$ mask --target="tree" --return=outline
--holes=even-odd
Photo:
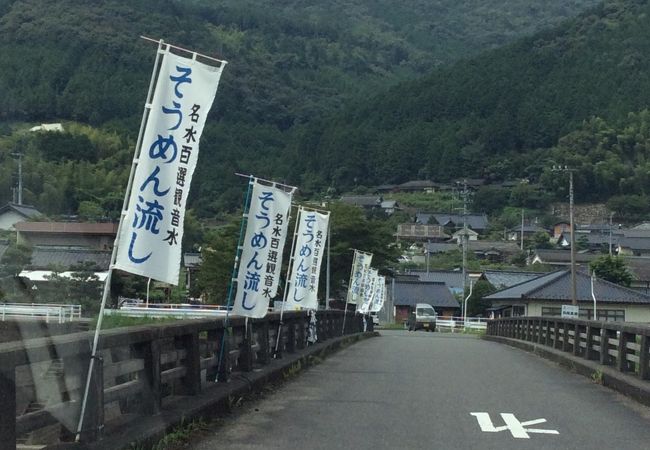
[[[229,222],[220,228],[206,233],[201,250],[202,262],[197,275],[196,282],[201,292],[206,295],[206,303],[219,304],[226,304],[238,238],[240,230],[241,217],[230,217]]]
[[[589,263],[590,267],[597,277],[601,278],[608,281],[625,286],[630,286],[633,276],[622,258],[615,256],[605,255]]]
[[[468,317],[473,316],[485,315],[485,310],[491,306],[491,302],[483,298],[497,290],[486,280],[479,280],[473,285],[472,294],[468,300],[467,311]]]

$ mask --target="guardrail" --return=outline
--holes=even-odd
[[[121,420],[137,420],[138,416],[156,415],[173,406],[165,400],[175,396],[196,396],[216,385],[217,380],[224,383],[236,372],[245,373],[270,363],[278,332],[281,326],[279,353],[293,353],[307,345],[308,315],[304,312],[285,312],[281,324],[278,312],[261,319],[251,319],[235,316],[231,317],[227,329],[223,318],[185,320],[172,323],[107,330],[100,332],[98,351],[81,438],[84,442],[93,442],[101,437],[104,427]],[[59,440],[63,442],[74,439],[90,358],[92,333],[76,333],[66,335],[0,344],[0,449],[15,449],[17,437],[22,442],[34,433],[52,425],[60,425]],[[343,334],[343,310],[317,311],[317,337],[319,343],[343,335],[358,333],[364,330],[364,317],[349,313]],[[367,331],[373,331],[372,319],[367,319]],[[219,355],[223,352],[223,362],[219,365]]]
[[[436,325],[439,329],[446,328],[453,332],[453,331],[465,329],[478,330],[485,330],[487,326],[487,319],[475,317],[466,317],[468,318],[459,317],[439,316],[436,321]]]
[[[505,337],[534,343],[566,352],[585,359],[597,361],[601,364],[613,367],[620,371],[647,381],[650,377],[650,327],[619,322],[603,322],[553,317],[518,317],[489,320],[486,335]]]
[[[18,303],[4,303],[0,305],[0,320],[4,321],[8,319],[20,318],[43,319],[48,323],[52,320],[62,323],[81,318],[81,305],[57,304]]]

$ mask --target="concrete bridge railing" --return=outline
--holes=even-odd
[[[648,380],[650,376],[650,327],[622,322],[603,322],[553,317],[516,317],[492,320],[488,322],[486,336],[502,337],[524,341],[568,353],[588,361],[594,361],[641,380]]]
[[[227,329],[223,319],[187,320],[161,324],[102,331],[81,438],[88,443],[96,441],[111,421],[130,420],[161,414],[174,396],[198,396],[218,381],[227,381],[233,374],[250,372],[272,362],[278,330],[281,326],[279,352],[290,354],[305,348],[309,317],[306,312],[286,312],[280,326],[279,313],[272,313],[263,319],[249,320],[247,327],[243,317],[232,316]],[[16,449],[16,443],[36,444],[34,437],[42,433],[53,435],[62,442],[74,440],[90,358],[92,334],[85,332],[0,344],[0,449]],[[342,333],[343,311],[317,311],[317,335],[319,343],[347,334],[354,334],[364,331],[363,315],[347,314],[345,333]],[[368,331],[372,331],[372,320],[367,320]],[[223,362],[218,364],[223,343]]]

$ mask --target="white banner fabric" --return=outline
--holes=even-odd
[[[380,312],[382,309],[384,304],[386,291],[385,280],[385,276],[379,276],[375,286],[375,295],[372,302],[370,309],[371,312]]]
[[[362,303],[357,309],[358,312],[365,314],[370,311],[371,304],[376,293],[376,287],[378,276],[378,271],[375,269],[369,269],[366,274],[366,281]]]
[[[115,268],[175,285],[178,285],[185,209],[191,181],[197,163],[200,139],[208,113],[214,100],[223,67],[214,67],[164,51],[149,115],[143,135],[140,153],[129,198],[128,208],[123,215]]]
[[[321,262],[323,258],[329,220],[329,213],[321,213],[300,208],[298,215],[298,227],[294,251],[292,268],[289,280],[289,292],[287,298],[286,308],[292,310],[301,309],[318,309],[318,291]]]
[[[269,301],[276,296],[282,263],[282,256],[287,234],[292,194],[276,187],[262,185],[256,181],[253,186],[251,200],[242,252],[238,270],[236,294],[232,312],[238,315],[256,318],[263,318],[268,311]]]
[[[362,252],[355,250],[353,261],[353,265],[351,273],[351,278],[349,284],[347,303],[357,304],[358,305],[362,304],[365,286],[367,282],[366,274],[368,273],[372,259],[372,254]]]

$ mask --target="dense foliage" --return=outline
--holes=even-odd
[[[380,88],[425,73],[437,66],[510,42],[520,36],[559,22],[594,4],[595,0],[548,0],[542,5],[532,0],[439,1],[349,0],[331,3],[311,1],[227,0],[218,1],[112,0],[102,2],[14,0],[0,0],[0,65],[5,68],[0,75],[0,135],[15,134],[14,121],[75,121],[100,127],[94,139],[87,130],[54,137],[43,137],[23,143],[34,151],[26,157],[27,200],[48,213],[114,216],[119,204],[154,54],[153,47],[138,38],[139,34],[157,37],[230,60],[204,136],[201,160],[191,202],[201,215],[210,215],[239,206],[235,170],[270,177],[291,179],[310,194],[337,180],[349,183],[345,167],[337,176],[313,168],[306,172],[296,171],[296,153],[285,151],[296,129],[332,113],[355,96],[364,97]],[[0,175],[0,202],[10,198],[11,172],[16,172],[8,153],[22,149],[20,143],[10,141],[0,153],[3,163]],[[300,156],[312,147],[308,136],[302,140]],[[90,186],[83,178],[93,179],[97,186]],[[396,167],[399,176],[406,175]]]

